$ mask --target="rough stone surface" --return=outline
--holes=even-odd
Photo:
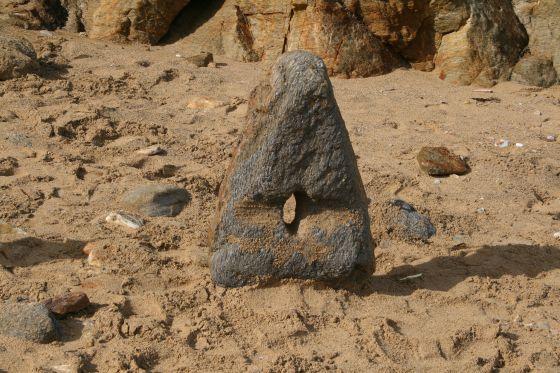
[[[403,65],[403,61],[387,48],[362,21],[357,7],[347,2],[320,0],[301,1],[281,0],[266,1],[258,0],[225,0],[223,5],[212,9],[211,19],[205,19],[210,16],[204,12],[204,22],[194,13],[181,14],[173,25],[172,40],[179,40],[182,36],[187,35],[183,42],[190,44],[197,44],[216,54],[223,54],[234,59],[244,61],[273,61],[284,52],[299,50],[307,50],[319,56],[325,61],[329,74],[346,77],[357,77],[383,74]]]
[[[8,15],[11,23],[28,29],[45,29],[52,30],[63,27],[65,25],[68,14],[67,10],[62,6],[62,1],[50,0],[30,0],[26,1],[0,1],[0,13]]]
[[[382,225],[390,236],[397,239],[401,239],[407,241],[425,241],[436,234],[436,230],[429,218],[418,213],[414,207],[404,201],[396,199],[389,201],[384,205],[380,214],[380,218],[382,221]]]
[[[190,201],[190,194],[185,190],[171,185],[163,184],[161,185],[149,185],[141,186],[127,193],[123,198],[123,202],[126,207],[149,216],[175,216],[181,212],[186,203]]]
[[[560,76],[560,2],[557,0],[513,0],[514,7],[519,18],[524,25],[529,35],[529,42],[528,49],[532,56],[552,61],[558,75]]]
[[[13,303],[0,304],[0,334],[14,337],[39,343],[48,343],[54,341],[58,335],[58,327],[56,322],[45,305],[41,304]]]
[[[198,67],[206,67],[211,63],[214,61],[213,56],[213,54],[208,52],[202,52],[202,53],[195,55],[187,57],[186,59],[188,62],[193,64]]]
[[[509,0],[492,0],[471,2],[468,7],[469,16],[465,19],[465,8],[461,6],[449,6],[455,3],[448,0],[443,8],[449,10],[443,18],[447,20],[442,27],[451,32],[442,36],[440,45],[435,60],[436,69],[441,79],[457,84],[466,85],[473,83],[483,86],[490,86],[501,80],[505,80],[509,78],[511,70],[528,44],[528,36],[523,26],[517,17]],[[458,26],[458,30],[452,30]]]
[[[32,71],[37,67],[36,54],[31,44],[26,39],[20,38],[15,38],[5,35],[0,35],[0,81],[20,77]]]
[[[417,159],[421,169],[432,176],[447,176],[453,174],[461,175],[469,172],[469,167],[464,159],[456,155],[444,147],[425,147],[420,150]]]
[[[433,60],[436,50],[433,16],[434,12],[429,0],[362,0],[355,3],[358,8],[360,16],[368,28],[379,38],[408,61],[414,68],[422,70],[433,70]]]
[[[88,296],[84,293],[80,292],[74,292],[55,297],[49,299],[44,302],[45,306],[53,313],[59,315],[65,315],[69,313],[77,312],[87,307],[90,303]]]
[[[549,59],[543,59],[543,58],[528,56],[519,61],[513,70],[511,80],[524,84],[543,87],[550,87],[558,81],[558,77],[552,61]]]
[[[16,168],[18,167],[18,163],[16,159],[12,157],[7,157],[3,158],[0,158],[0,176],[12,176],[15,172]]]
[[[279,58],[268,77],[252,92],[249,103],[248,123],[220,191],[218,211],[215,225],[210,235],[212,249],[211,272],[214,281],[221,285],[232,287],[252,283],[261,278],[282,278],[289,277],[323,279],[333,279],[347,275],[357,267],[368,272],[373,271],[373,247],[369,225],[366,196],[357,167],[354,153],[342,118],[335,100],[324,62],[310,53],[299,51],[285,54]],[[284,203],[294,194],[296,202],[296,216],[291,224],[285,223],[282,215]]]
[[[101,0],[93,16],[93,21],[90,33],[91,38],[104,39],[108,39],[120,41],[136,41],[146,43],[157,43],[167,32],[170,25],[177,15],[189,2],[189,0],[180,0],[176,1],[160,0],[141,1],[131,0],[122,1],[118,0]]]

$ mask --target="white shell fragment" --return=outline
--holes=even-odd
[[[143,220],[121,212],[110,212],[106,218],[106,222],[111,223],[125,227],[133,229],[137,229],[141,228],[144,224]]]
[[[165,151],[164,150],[161,146],[157,145],[155,145],[142,149],[138,150],[137,153],[143,155],[152,156],[156,155],[161,154]]]
[[[401,282],[417,279],[423,277],[423,273],[420,273],[418,274],[407,276],[398,280]]]
[[[501,148],[506,148],[510,145],[510,141],[506,139],[501,139],[495,142],[495,146]]]

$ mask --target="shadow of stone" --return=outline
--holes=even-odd
[[[25,237],[10,241],[0,243],[0,264],[10,271],[15,267],[27,267],[54,260],[63,259],[80,259],[84,257],[82,250],[86,243],[81,241],[69,240],[63,242],[57,241],[52,241],[31,237]]]
[[[438,291],[447,291],[469,277],[482,277],[494,279],[498,279],[504,276],[524,276],[533,278],[543,273],[560,268],[560,249],[552,246],[512,245],[504,245],[502,246],[484,246],[473,253],[468,253],[464,256],[448,256],[436,257],[424,263],[416,265],[404,265],[395,268],[385,275],[373,276],[367,276],[355,273],[346,281],[329,284],[335,288],[342,288],[362,296],[378,293],[400,296],[410,295],[417,290],[424,289]],[[422,277],[411,281],[400,281],[401,278],[422,273]]]
[[[57,80],[66,79],[68,74],[68,70],[71,66],[67,64],[59,64],[51,62],[39,61],[38,67],[34,71],[37,75],[46,80]]]

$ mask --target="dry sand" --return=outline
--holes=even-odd
[[[0,368],[9,372],[95,372],[210,372],[221,371],[306,372],[330,370],[344,372],[494,372],[560,371],[560,241],[552,237],[560,228],[560,142],[544,142],[545,135],[560,134],[560,86],[542,90],[505,82],[491,93],[473,92],[473,87],[455,87],[439,81],[433,74],[401,70],[385,76],[354,80],[333,79],[334,90],[358,158],[359,168],[370,200],[370,216],[376,217],[379,202],[399,196],[430,217],[439,232],[429,243],[405,243],[374,224],[377,270],[373,277],[329,284],[306,281],[285,281],[274,285],[227,290],[213,286],[206,263],[208,226],[215,209],[216,193],[244,123],[245,99],[260,77],[261,65],[237,63],[217,57],[218,67],[197,69],[183,60],[190,53],[182,43],[159,47],[123,46],[91,41],[78,35],[58,32],[47,38],[37,32],[7,30],[28,37],[44,59],[41,74],[0,83],[0,157],[13,156],[19,165],[12,176],[0,176],[0,220],[25,231],[26,235],[0,234],[0,298],[6,301],[40,301],[70,290],[85,291],[93,304],[86,310],[61,320],[63,339],[43,346],[0,336]],[[119,209],[121,196],[133,186],[158,182],[186,187],[193,199],[178,217],[145,219],[147,225],[136,231],[105,223],[105,215]],[[420,172],[415,156],[422,146],[445,146],[469,159],[471,174],[437,180]],[[81,250],[88,241],[105,248],[99,261],[89,264]],[[167,154],[141,157],[134,151],[159,143]],[[499,148],[493,144],[501,138],[524,145]],[[208,98],[215,108],[199,109],[201,96]],[[405,281],[398,280],[419,273],[422,277]],[[472,98],[497,98],[482,103]]]

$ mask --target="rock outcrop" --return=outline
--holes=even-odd
[[[461,26],[456,31],[443,35],[435,60],[435,65],[441,79],[457,84],[466,85],[473,83],[484,86],[490,86],[501,80],[508,80],[513,67],[519,59],[528,43],[528,36],[523,26],[516,16],[509,0],[489,0],[468,3],[467,8],[469,15],[468,19],[463,19],[465,7],[460,6],[445,14],[447,18],[460,21],[455,24]],[[438,27],[436,22],[436,32],[442,32]],[[457,1],[447,1],[452,5]],[[436,13],[436,18],[441,16]],[[445,26],[449,26],[446,21]]]
[[[0,81],[19,77],[33,71],[37,66],[37,57],[34,49],[30,42],[22,38],[16,38],[4,35],[0,35]]]
[[[543,87],[550,87],[558,81],[558,75],[554,67],[552,60],[547,58],[541,58],[534,56],[526,56],[517,63],[512,72],[511,80],[524,84]]]
[[[557,0],[513,0],[516,12],[519,18],[524,25],[529,35],[529,41],[527,53],[532,56],[541,60],[539,63],[542,67],[542,60],[546,60],[551,61],[556,71],[558,76],[560,76],[560,2]]]
[[[98,39],[108,39],[120,41],[136,41],[146,43],[154,43],[158,42],[160,38],[166,34],[170,25],[177,15],[189,2],[189,0],[180,0],[176,1],[162,0],[154,0],[144,1],[128,0],[124,1],[114,0],[101,0],[93,16],[92,26],[90,32],[90,37]]]
[[[273,61],[283,53],[296,50],[307,50],[321,57],[325,62],[330,75],[349,77],[360,77],[383,74],[403,65],[403,60],[385,46],[381,40],[362,21],[359,14],[359,8],[345,2],[324,0],[297,1],[285,0],[270,1],[226,0],[213,17],[203,24],[199,25],[194,14],[182,14],[174,24],[177,28],[187,25],[182,34],[187,34],[186,43],[199,43],[204,49],[242,61]],[[182,37],[180,33],[171,36],[176,40]],[[197,25],[196,30],[187,26],[192,24]]]
[[[551,80],[550,63],[560,76],[560,3],[556,0],[278,0],[223,0],[215,2],[200,0],[165,1],[161,0],[138,1],[92,0],[41,0],[11,1],[5,0],[0,10],[25,27],[51,29],[61,27],[75,31],[87,31],[92,38],[149,43],[182,41],[186,45],[241,61],[273,61],[283,53],[295,50],[307,50],[321,57],[325,62],[330,75],[346,77],[363,77],[387,73],[399,67],[408,66],[425,71],[435,70],[441,79],[455,84],[488,86],[510,78],[513,68],[523,57],[530,58],[518,67],[517,80],[526,84],[548,85]],[[520,78],[519,69],[526,74],[542,70],[548,75],[544,80],[536,76]]]
[[[90,10],[96,9],[98,4],[98,0],[31,0],[15,1],[5,0],[0,2],[0,15],[5,15],[8,23],[28,29],[40,29],[53,30],[61,28],[65,28],[70,31],[77,32],[85,31],[90,25],[91,14]]]
[[[320,279],[333,279],[348,275],[356,266],[368,272],[373,271],[373,247],[368,218],[366,197],[349,137],[335,99],[324,62],[319,58],[307,52],[298,51],[285,54],[278,59],[271,73],[250,95],[248,121],[244,134],[220,191],[216,223],[211,233],[212,258],[211,271],[214,281],[221,285],[233,287],[255,282],[260,278],[278,279],[288,277]],[[295,197],[295,216],[283,216],[283,205],[291,196]]]

